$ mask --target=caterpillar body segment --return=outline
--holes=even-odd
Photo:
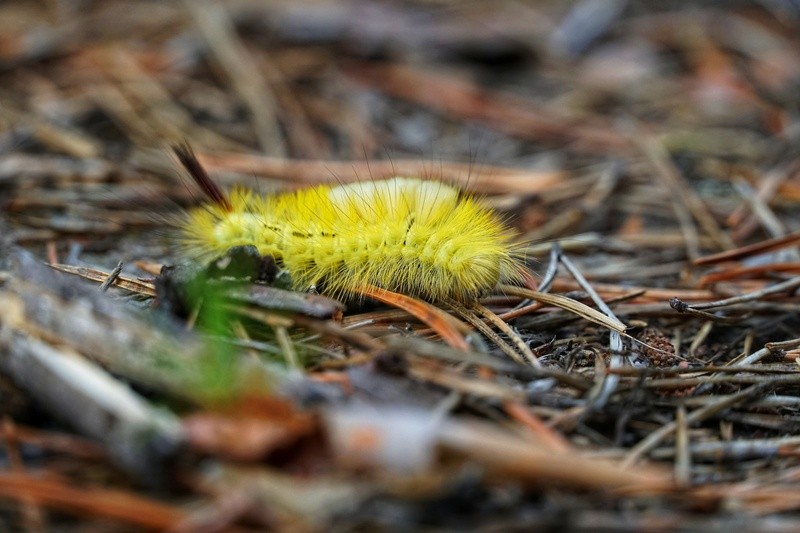
[[[179,239],[186,254],[198,260],[211,260],[237,245],[254,245],[262,255],[270,255],[287,270],[297,291],[315,287],[332,296],[347,298],[358,297],[360,287],[373,286],[431,301],[447,300],[470,301],[494,289],[498,284],[518,281],[522,276],[522,261],[511,240],[512,234],[497,214],[455,188],[441,182],[396,176],[388,180],[360,182],[333,187],[323,185],[278,195],[262,196],[242,188],[234,189],[224,203],[217,199],[189,211],[179,226]]]

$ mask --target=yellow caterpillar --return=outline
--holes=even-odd
[[[262,256],[271,256],[287,270],[297,291],[314,287],[329,295],[346,298],[357,296],[363,287],[376,287],[432,301],[451,299],[469,301],[492,290],[498,283],[518,281],[522,275],[522,264],[518,250],[510,241],[511,231],[495,213],[453,187],[440,182],[400,177],[379,181],[367,181],[332,187],[324,185],[278,195],[262,196],[242,188],[235,188],[228,197],[211,181],[188,148],[176,148],[176,155],[212,201],[189,211],[180,225],[180,240],[187,253],[196,259],[213,259],[233,246],[254,245]]]

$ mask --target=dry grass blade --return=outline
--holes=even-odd
[[[440,365],[431,365],[429,361],[411,362],[407,373],[413,378],[433,383],[447,390],[482,398],[505,402],[519,402],[524,400],[524,393],[486,379],[477,379],[465,376],[459,372]]]
[[[528,363],[535,367],[542,367],[535,355],[521,337],[501,318],[486,307],[477,302],[473,302],[470,306],[501,331],[509,337],[520,352],[524,356]]]
[[[513,348],[472,311],[463,305],[455,301],[449,301],[448,305],[458,314],[495,344],[502,352],[518,363],[523,364],[525,360]]]
[[[733,261],[759,254],[765,253],[784,248],[800,242],[800,232],[795,232],[785,236],[764,241],[711,255],[698,258],[694,261],[694,265],[701,266],[710,265],[727,261]]]
[[[531,432],[539,442],[553,452],[566,453],[574,452],[570,443],[555,430],[545,424],[536,416],[522,403],[508,401],[504,405],[504,410],[513,418],[530,430]]]
[[[533,300],[549,305],[555,306],[573,313],[585,319],[617,332],[622,333],[626,331],[627,327],[624,323],[608,317],[602,313],[570,298],[556,294],[544,293],[524,288],[507,285],[500,285],[499,290],[504,293]]]
[[[465,331],[466,326],[444,311],[432,305],[417,299],[401,294],[389,291],[376,287],[363,287],[359,290],[364,296],[368,296],[388,305],[392,305],[404,310],[430,327],[446,342],[454,348],[465,351],[469,351],[469,346],[461,331]]]
[[[147,282],[122,275],[112,276],[113,272],[106,272],[102,270],[86,267],[79,267],[61,264],[50,264],[49,266],[55,270],[69,274],[75,275],[88,280],[102,284],[110,279],[113,281],[108,286],[116,287],[144,296],[153,297],[156,295],[155,286],[152,282]]]
[[[187,517],[187,513],[179,508],[133,494],[116,490],[84,489],[76,487],[73,483],[41,478],[31,475],[0,472],[0,494],[6,498],[18,499],[33,498],[42,505],[74,514],[109,518],[148,529],[165,530],[176,526]]]
[[[622,489],[632,492],[658,492],[671,489],[673,485],[669,475],[657,468],[645,467],[634,469],[624,469],[618,464],[585,458],[575,453],[565,453],[532,446],[523,440],[502,432],[491,426],[479,423],[449,423],[442,429],[440,437],[443,446],[458,450],[483,462],[490,468],[497,469],[518,478],[542,484],[552,484],[587,489]]]

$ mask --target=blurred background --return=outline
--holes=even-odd
[[[800,408],[798,288],[800,277],[800,1],[510,0],[481,1],[229,0],[144,1],[19,0],[0,2],[0,413],[0,531],[21,524],[32,532],[67,523],[63,531],[259,531],[267,528],[290,531],[450,528],[642,531],[754,529],[797,532]],[[537,284],[556,241],[572,263],[569,274],[552,260],[550,301],[591,304],[590,287],[632,328],[622,351],[615,333],[563,311],[499,295],[484,299],[481,313],[449,311],[483,327],[486,317],[502,334],[470,335],[469,354],[429,340],[429,328],[394,307],[340,304],[253,283],[221,303],[239,312],[221,333],[196,320],[216,299],[210,282],[171,330],[165,313],[127,313],[130,309],[177,301],[180,291],[161,267],[176,262],[164,222],[201,198],[169,151],[178,142],[191,145],[215,181],[226,187],[239,182],[265,193],[320,183],[409,175],[445,180],[476,192],[515,227]],[[410,477],[392,476],[393,461],[419,468]],[[213,394],[230,394],[238,403],[222,406]],[[350,468],[347,461],[364,459],[373,468]],[[74,276],[55,276],[38,259]],[[69,364],[84,364],[94,372],[72,372]],[[367,406],[353,416],[342,407]],[[34,261],[7,240],[35,254]]]
[[[193,201],[166,149],[173,143],[188,141],[221,183],[257,181],[263,191],[306,183],[374,177],[398,170],[458,182],[495,195],[494,204],[510,213],[526,239],[539,241],[598,231],[650,244],[659,235],[691,257],[797,227],[797,219],[781,217],[800,200],[798,169],[798,101],[800,93],[800,7],[796,1],[668,2],[629,0],[453,2],[291,1],[41,1],[9,1],[0,5],[0,193],[13,220],[14,238],[44,253],[69,253],[69,246],[125,257],[162,255],[153,238],[124,240],[159,225],[150,214]],[[700,217],[699,233],[679,223],[686,209]],[[758,217],[744,211],[753,196],[772,213]],[[385,159],[398,163],[394,169],[377,163]],[[298,159],[323,162],[300,166]]]

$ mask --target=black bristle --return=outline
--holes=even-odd
[[[224,191],[212,180],[197,158],[191,147],[186,143],[181,145],[173,145],[172,148],[176,156],[195,182],[207,197],[211,199],[214,203],[222,207],[229,212],[233,210],[231,203]]]

